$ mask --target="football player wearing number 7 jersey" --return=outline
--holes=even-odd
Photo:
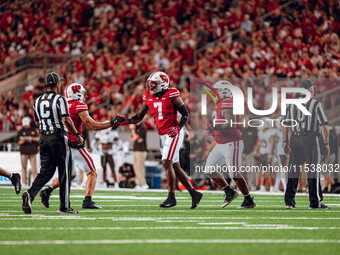
[[[184,138],[182,127],[185,125],[189,118],[189,113],[183,102],[177,89],[173,88],[169,88],[169,77],[165,72],[156,71],[149,76],[146,83],[147,90],[144,95],[142,105],[138,113],[129,119],[119,116],[116,117],[113,121],[113,127],[117,127],[121,125],[136,124],[143,120],[144,117],[149,109],[155,121],[161,141],[162,164],[167,175],[168,189],[168,198],[159,206],[163,208],[168,208],[176,205],[175,193],[175,186],[176,176],[189,192],[192,198],[192,205],[191,209],[195,209],[198,205],[203,195],[199,192],[195,190],[189,181],[189,179],[179,164],[179,150]],[[182,115],[180,121],[177,120],[177,111]]]

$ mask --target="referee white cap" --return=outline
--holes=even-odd
[[[52,87],[56,85],[57,83],[66,80],[62,77],[58,77],[60,76],[58,74],[54,72],[52,72],[48,73],[45,77],[44,82],[45,80],[45,85],[48,86],[52,86]]]

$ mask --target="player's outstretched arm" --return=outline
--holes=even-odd
[[[79,112],[78,114],[82,121],[89,130],[93,130],[93,131],[106,129],[111,127],[113,123],[110,122],[112,121],[97,122],[90,116],[88,111],[81,111],[83,112]]]
[[[118,126],[130,124],[136,124],[142,121],[148,110],[148,108],[145,102],[143,102],[141,107],[139,111],[132,117],[130,119],[124,118],[126,117],[116,116],[116,117],[112,122],[112,126],[115,128],[119,127]]]

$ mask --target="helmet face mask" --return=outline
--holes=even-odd
[[[71,101],[75,100],[83,102],[85,101],[87,97],[87,93],[85,89],[81,84],[77,83],[73,83],[66,87],[66,88],[64,92],[65,98],[66,96],[67,101]]]
[[[156,71],[149,76],[146,82],[146,87],[148,91],[150,91],[151,94],[156,94],[169,88],[169,78],[167,74],[163,72],[159,71]]]

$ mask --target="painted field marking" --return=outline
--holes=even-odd
[[[11,220],[15,221],[22,220],[44,220],[48,219],[53,220],[53,219],[57,220],[61,219],[66,220],[64,219],[71,220],[101,220],[124,221],[152,221],[173,220],[260,220],[319,220],[340,220],[340,217],[329,217],[325,218],[321,217],[257,217],[259,216],[253,217],[209,217],[104,217],[106,216],[100,217],[93,217],[74,215],[67,216],[61,215],[53,215],[49,216],[36,214],[37,215],[31,214],[33,215],[16,215],[4,216],[0,218],[0,220],[8,221]]]
[[[23,228],[17,227],[10,227],[8,228],[4,227],[0,227],[0,230],[9,231],[39,231],[50,230],[71,231],[94,230],[155,230],[254,230],[252,229],[261,230],[284,230],[282,229],[289,230],[339,230],[340,227],[305,227],[283,226],[262,226],[250,225],[248,226],[218,226],[220,227],[215,226],[211,227],[212,226],[202,227],[204,226],[198,227],[193,226],[185,227],[177,226],[155,227],[54,227],[56,228],[48,227],[36,227],[38,228],[31,227]]]
[[[256,244],[261,243],[265,244],[282,243],[291,243],[316,244],[314,243],[323,244],[339,244],[340,240],[311,239],[134,239],[124,239],[120,240],[39,240],[31,241],[33,240],[10,241],[0,241],[0,245],[54,245],[77,244],[85,245],[102,244],[163,244],[182,243],[203,244],[201,243],[212,244],[242,243],[251,243]]]

